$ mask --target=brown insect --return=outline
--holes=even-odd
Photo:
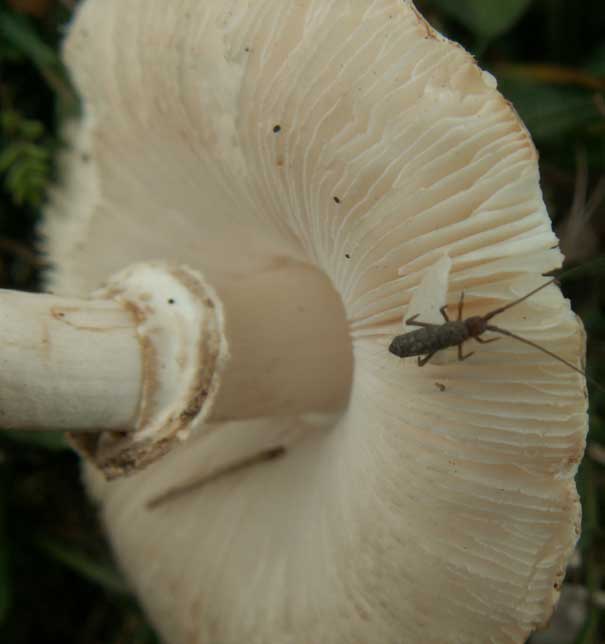
[[[406,324],[410,326],[417,326],[421,328],[395,337],[388,348],[390,352],[401,358],[418,356],[418,365],[423,366],[439,351],[453,346],[458,346],[458,359],[462,361],[470,357],[474,352],[463,355],[462,344],[469,339],[474,339],[483,344],[492,342],[501,338],[482,339],[482,334],[489,331],[513,338],[539,350],[564,364],[575,371],[585,376],[584,372],[566,360],[535,343],[509,331],[488,323],[490,319],[518,304],[556,281],[552,279],[518,299],[502,307],[493,310],[482,316],[474,316],[463,319],[464,292],[462,292],[458,304],[458,316],[456,320],[450,320],[446,310],[448,305],[439,308],[445,321],[442,325],[417,321],[418,314],[406,320]]]

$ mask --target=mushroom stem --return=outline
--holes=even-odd
[[[211,286],[203,275],[189,267],[150,263],[135,264],[116,275],[88,301],[4,291],[0,296],[0,428],[69,431],[76,446],[112,478],[142,467],[211,422],[316,412],[335,412],[347,403],[352,365],[351,349],[343,307],[326,276],[307,264],[282,258],[260,272],[235,276],[213,275]]]
[[[309,264],[277,257],[272,265],[261,271],[244,276],[209,275],[223,304],[225,313],[225,331],[229,347],[229,366],[224,372],[211,415],[213,421],[285,416],[309,412],[334,413],[347,405],[352,374],[352,353],[348,327],[342,302],[325,274]]]
[[[134,315],[119,303],[109,300],[86,300],[0,290],[0,423],[3,428],[84,432],[108,430],[132,431],[137,411],[141,385],[141,352]]]

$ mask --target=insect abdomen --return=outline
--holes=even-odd
[[[425,355],[460,344],[469,338],[469,333],[463,321],[452,321],[444,324],[421,328],[395,337],[389,347],[389,351],[400,358]]]

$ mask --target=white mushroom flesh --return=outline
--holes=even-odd
[[[467,315],[485,312],[537,287],[562,260],[540,192],[536,151],[517,115],[465,51],[434,32],[406,0],[225,1],[87,0],[67,41],[67,57],[87,113],[77,140],[89,148],[90,162],[73,159],[65,190],[68,195],[85,171],[90,194],[78,196],[48,223],[49,247],[57,266],[51,282],[57,292],[81,296],[127,264],[159,258],[187,264],[221,280],[271,270],[276,256],[315,267],[318,285],[328,277],[343,313],[333,321],[355,356],[347,404],[333,422],[321,423],[302,415],[215,425],[134,477],[106,484],[88,472],[120,561],[157,629],[170,644],[334,644],[407,642],[520,643],[549,617],[579,530],[579,504],[573,478],[584,447],[587,414],[583,378],[540,352],[509,339],[478,347],[467,362],[422,367],[386,351],[425,272],[446,254],[452,260],[447,300],[453,306],[464,289]],[[582,327],[554,285],[498,318],[498,323],[577,363],[584,350]],[[145,505],[151,497],[226,460],[278,443],[291,446],[285,458],[240,472],[151,511]],[[275,299],[293,297],[295,289],[276,291]],[[305,339],[322,347],[323,336]]]

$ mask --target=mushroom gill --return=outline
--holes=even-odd
[[[444,256],[451,258],[446,300],[453,305],[464,289],[468,315],[485,312],[529,291],[563,261],[540,193],[536,150],[515,112],[466,52],[434,31],[407,0],[257,1],[86,0],[69,35],[65,55],[84,102],[84,115],[46,230],[54,269],[49,282],[55,292],[79,296],[97,288],[109,275],[132,263],[159,259],[199,268],[219,291],[265,274],[270,286],[255,315],[273,329],[281,326],[274,313],[287,301],[303,296],[311,311],[302,338],[291,315],[282,322],[298,352],[326,356],[306,377],[335,392],[324,406],[310,403],[264,417],[213,423],[194,432],[185,443],[133,477],[106,483],[90,467],[87,474],[120,562],[158,631],[170,644],[458,642],[521,642],[550,616],[579,528],[579,504],[573,478],[583,450],[587,425],[583,378],[543,355],[507,339],[478,349],[470,361],[418,366],[391,356],[386,349],[427,272]],[[580,324],[554,286],[502,316],[501,324],[577,361],[585,349]],[[150,511],[148,499],[217,465],[278,443],[288,445],[286,457],[237,472]],[[310,279],[280,279],[281,271],[303,266]],[[280,359],[295,373],[298,361],[286,349]],[[247,290],[248,307],[255,307],[255,287]],[[89,151],[90,162],[77,157],[78,145]]]

